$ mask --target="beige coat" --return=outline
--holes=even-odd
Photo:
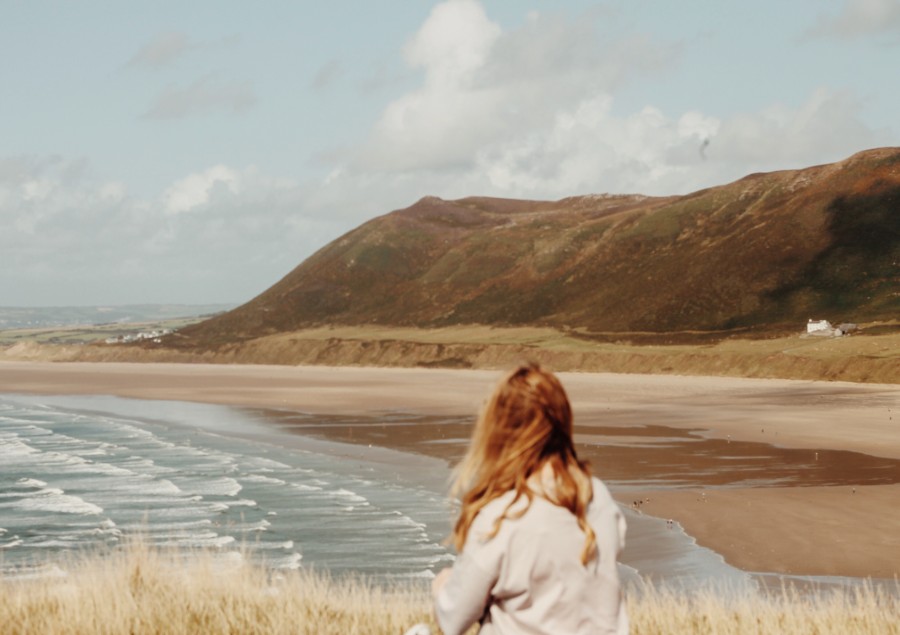
[[[505,519],[498,534],[493,539],[485,539],[494,522],[512,499],[512,491],[484,506],[473,522],[464,547],[448,579],[435,598],[437,619],[445,635],[460,635],[475,622],[482,621],[481,635],[575,635],[626,634],[629,628],[616,566],[617,556],[624,547],[626,525],[623,515],[601,481],[592,479],[593,497],[586,516],[596,534],[597,556],[585,566],[579,561],[585,537],[572,513],[536,495],[527,512],[519,518]],[[524,497],[513,509],[525,504]]]

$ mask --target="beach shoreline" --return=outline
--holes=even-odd
[[[893,417],[900,414],[900,387],[891,385],[703,377],[559,373],[572,401],[583,449],[613,438],[627,444],[627,435],[653,425],[692,434],[685,444],[708,437],[729,443],[745,442],[800,450],[860,453],[900,463],[900,440]],[[406,369],[167,364],[0,362],[0,392],[36,394],[104,394],[130,398],[188,401],[324,415],[364,415],[402,413],[456,420],[452,443],[435,443],[431,426],[406,426],[405,441],[389,436],[372,437],[385,447],[407,451],[418,443],[428,453],[453,461],[465,443],[464,422],[473,418],[502,372],[482,370]],[[900,511],[895,504],[900,487],[890,483],[852,485],[844,481],[834,486],[699,487],[657,488],[650,483],[615,492],[621,502],[647,499],[641,512],[674,520],[696,539],[744,571],[885,578],[899,575],[900,543],[894,530],[900,523]],[[320,429],[313,434],[338,440],[339,431]],[[595,472],[603,479],[606,465],[594,463]],[[640,480],[641,466],[633,466],[634,479]]]

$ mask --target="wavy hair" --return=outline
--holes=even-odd
[[[474,518],[488,503],[510,491],[515,492],[512,500],[495,522],[487,538],[496,536],[504,519],[522,517],[536,494],[570,511],[586,536],[580,559],[585,565],[596,552],[596,535],[586,519],[586,511],[593,495],[589,463],[578,459],[574,448],[571,407],[565,391],[557,377],[533,363],[518,367],[499,383],[476,423],[468,452],[456,469],[451,492],[461,500],[461,510],[450,539],[458,551],[462,550]],[[523,497],[528,500],[524,507],[511,513],[512,506]]]

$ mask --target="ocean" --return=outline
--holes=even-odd
[[[0,395],[0,575],[10,578],[58,574],[70,555],[118,548],[133,537],[163,548],[211,550],[225,557],[249,557],[269,568],[288,570],[304,567],[336,573],[353,572],[375,579],[428,579],[455,559],[445,543],[456,509],[445,493],[451,468],[441,459],[379,447],[319,440],[284,431],[261,410],[182,402],[133,400],[109,396]],[[679,527],[669,528],[664,520],[627,509],[628,542],[619,571],[627,584],[643,579],[683,589],[715,587],[741,593],[749,589],[778,588],[785,582],[823,586],[858,584],[855,578],[799,577],[746,572],[728,565],[720,555],[698,544]]]
[[[31,575],[65,554],[115,546],[137,535],[152,545],[189,549],[208,548],[223,552],[247,552],[269,567],[289,570],[303,566],[392,577],[430,576],[435,567],[453,558],[441,542],[449,531],[450,503],[440,491],[415,482],[380,456],[372,460],[342,456],[337,452],[307,450],[252,438],[255,430],[264,426],[234,408],[177,402],[147,402],[108,397],[55,397],[7,396],[0,399],[0,570],[6,575]],[[407,464],[427,461],[403,455]],[[228,435],[229,430],[245,436]]]

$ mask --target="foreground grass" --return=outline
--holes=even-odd
[[[106,557],[84,557],[64,565],[68,575],[41,579],[0,578],[0,630],[7,635],[34,633],[59,634],[240,634],[402,634],[415,623],[427,622],[435,633],[439,632],[432,619],[427,584],[383,586],[358,578],[333,578],[325,574],[303,571],[281,574],[248,564],[246,558],[232,559],[199,554],[183,555],[158,551],[139,544]],[[725,600],[713,592],[687,597],[646,587],[628,598],[633,634],[748,634],[767,635],[900,633],[900,588],[891,594],[870,588],[819,595],[803,595],[789,591],[777,596]]]
[[[110,634],[296,634],[403,633],[410,626],[429,616],[423,587],[401,586],[386,589],[359,578],[340,579],[305,571],[274,573],[248,563],[246,558],[164,552],[138,544],[106,557],[83,557],[61,566],[68,572],[66,576],[20,580],[0,578],[0,630],[4,635],[29,634],[97,635]]]
[[[687,597],[670,592],[651,589],[628,604],[633,634],[714,635],[752,634],[757,635],[859,635],[900,633],[900,587],[890,593],[870,586],[861,586],[854,590],[827,591],[820,595],[798,592],[790,588],[774,595],[756,595],[727,600],[710,591]]]

